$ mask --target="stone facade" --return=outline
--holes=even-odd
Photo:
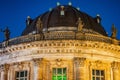
[[[11,46],[0,50],[2,52],[6,51],[6,53],[2,53],[0,57],[0,79],[3,80],[15,80],[15,72],[18,71],[27,70],[28,72],[28,80],[52,80],[52,69],[57,67],[59,68],[63,68],[64,66],[67,70],[67,80],[92,80],[92,69],[104,70],[105,72],[105,80],[119,80],[120,70],[120,46],[118,45],[105,43],[103,42],[81,41],[82,40],[80,40],[50,40],[46,41],[38,41],[16,45]]]
[[[11,39],[4,42],[0,43],[0,80],[120,80],[120,41],[114,38],[110,37],[109,38],[99,22],[96,22],[95,19],[79,11],[71,6],[58,6],[57,8],[53,9],[53,11],[46,13],[41,16],[39,16],[35,19],[31,21],[24,31],[23,30],[22,36]],[[63,15],[61,15],[57,12],[61,12],[61,7],[65,9],[62,10],[66,13]],[[79,18],[79,21],[75,21],[78,20]]]

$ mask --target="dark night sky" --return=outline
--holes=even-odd
[[[59,2],[60,2],[61,5],[65,5],[68,4],[69,1],[71,1],[73,6],[77,8],[78,7],[79,7],[81,11],[86,13],[94,17],[97,15],[95,14],[100,14],[100,15],[102,19],[102,24],[109,36],[111,35],[111,27],[113,22],[118,30],[118,34],[117,38],[120,39],[120,1],[118,0],[0,0],[0,28],[5,29],[7,25],[8,26],[11,32],[11,38],[17,37],[21,35],[22,32],[25,28],[26,27],[25,22],[27,16],[31,16],[31,18],[34,18],[43,13],[49,10],[49,8],[53,8],[56,7],[56,3]],[[1,43],[4,39],[4,35],[1,31],[0,33],[0,41]]]

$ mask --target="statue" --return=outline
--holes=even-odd
[[[117,28],[116,30],[114,23],[112,26],[112,31],[111,38],[115,39],[117,35]]]
[[[82,18],[78,18],[77,24],[78,26],[78,31],[81,31],[82,30],[84,25],[81,19]]]
[[[41,33],[42,32],[42,28],[43,26],[42,22],[40,18],[38,18],[38,20],[36,24],[36,29],[37,33]]]
[[[3,33],[4,31],[5,41],[8,41],[10,38],[10,30],[8,28],[7,26],[5,30],[1,30]]]

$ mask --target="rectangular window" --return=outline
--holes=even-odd
[[[28,72],[26,70],[24,71],[16,71],[16,73],[15,80],[28,80],[27,77]]]
[[[92,72],[92,80],[105,80],[105,77],[104,70],[97,70],[93,69]]]
[[[52,80],[67,80],[66,68],[53,68],[53,74],[52,72],[53,76],[52,74]]]

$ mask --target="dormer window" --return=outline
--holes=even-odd
[[[63,16],[65,15],[64,8],[64,6],[61,6],[61,8],[60,15]]]

